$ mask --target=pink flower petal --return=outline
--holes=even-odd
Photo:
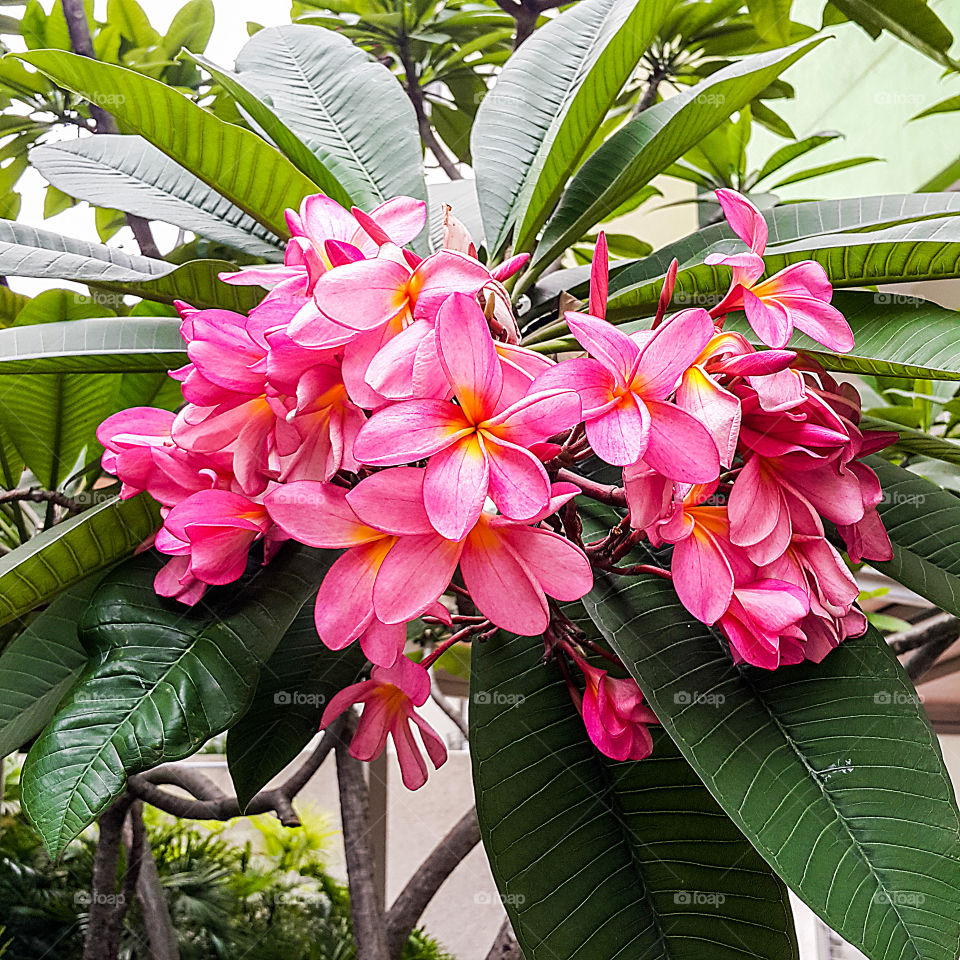
[[[621,386],[625,386],[629,373],[633,367],[640,350],[632,339],[607,321],[589,315],[568,311],[565,318],[571,331],[583,347],[610,372]]]
[[[643,348],[636,371],[631,384],[631,389],[644,399],[664,400],[676,389],[685,371],[693,365],[714,334],[714,325],[708,313],[703,308],[682,311],[659,327]]]
[[[361,429],[354,446],[354,454],[361,462],[372,465],[396,465],[412,462],[435,454],[473,434],[475,429],[464,417],[463,412],[453,404],[438,400],[412,400],[398,403],[380,410]]]
[[[600,231],[596,244],[592,262],[589,291],[589,312],[593,317],[604,318],[607,304],[609,278],[608,255],[608,248],[605,233]]]
[[[768,240],[768,229],[764,217],[753,203],[740,193],[724,188],[716,191],[716,195],[727,220],[733,230],[751,249],[756,254],[763,254]]]
[[[272,520],[291,537],[313,547],[335,549],[345,548],[382,539],[384,534],[361,522],[346,499],[348,491],[339,486],[306,480],[277,485],[264,499],[264,504]]]
[[[487,419],[494,411],[502,389],[503,379],[500,361],[484,314],[475,299],[461,294],[454,294],[445,300],[437,315],[436,332],[440,362],[467,418],[475,424]]]
[[[405,267],[383,257],[348,264],[330,269],[318,280],[314,292],[315,302],[322,313],[344,326],[354,330],[368,330],[382,325],[407,307],[408,294],[407,287],[411,272]]]
[[[751,290],[743,289],[743,307],[750,325],[762,342],[771,347],[779,349],[787,344],[793,331],[792,319],[787,310],[777,300],[758,298]]]
[[[475,434],[457,441],[452,445],[431,457],[427,467],[424,482],[424,503],[433,527],[443,536],[450,540],[461,540],[474,525],[479,517],[488,491],[489,477],[488,459],[479,439]]]
[[[315,621],[320,638],[327,647],[334,650],[342,649],[358,638],[373,619],[373,595],[374,583],[381,563],[391,545],[391,541],[381,541],[346,550],[328,570],[318,592],[315,610]]]
[[[416,535],[434,532],[423,504],[423,490],[424,470],[412,467],[399,467],[375,473],[366,478],[346,494],[346,502],[361,521],[393,535]]]
[[[551,487],[549,478],[541,462],[532,454],[522,447],[486,436],[485,445],[489,466],[489,495],[501,513],[514,520],[529,520],[540,513],[549,503]]]
[[[720,462],[717,446],[707,428],[691,415],[673,404],[650,401],[646,404],[650,420],[648,444],[643,456],[644,461],[655,470],[677,481],[689,483],[707,483],[717,478],[720,471]]]
[[[385,623],[404,623],[424,613],[447,588],[459,562],[462,545],[446,539],[435,532],[426,535],[402,537],[383,561],[375,583],[373,597],[376,616]]]
[[[671,565],[673,584],[682,603],[697,619],[706,624],[714,624],[728,607],[733,594],[734,578],[729,564],[715,539],[699,526],[695,526],[692,534],[675,545]]]
[[[586,555],[566,538],[540,527],[513,525],[499,529],[500,535],[510,544],[547,595],[562,601],[578,600],[591,590],[593,583],[593,573]]]

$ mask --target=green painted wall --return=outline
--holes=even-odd
[[[831,143],[784,169],[784,174],[847,157],[865,155],[885,158],[886,162],[866,165],[783,188],[778,193],[784,199],[833,198],[914,191],[960,155],[960,113],[946,114],[908,123],[911,117],[947,97],[960,93],[960,77],[943,79],[940,66],[887,34],[875,42],[856,25],[845,24],[829,29],[836,39],[828,40],[792,68],[785,76],[797,89],[796,100],[771,102],[800,138],[825,129],[844,133],[847,139]],[[930,4],[959,40],[951,52],[956,58],[960,49],[960,0],[930,0]],[[750,147],[751,168],[756,168],[783,141],[761,128],[756,128]],[[819,26],[824,0],[802,0],[796,7],[795,20]]]

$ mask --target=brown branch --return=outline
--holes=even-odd
[[[435,135],[426,110],[426,103],[419,80],[419,74],[412,56],[407,38],[404,34],[399,40],[399,53],[405,76],[405,90],[415,110],[420,134],[423,143],[433,154],[442,169],[451,180],[464,179],[454,162],[446,152]]]
[[[583,494],[590,498],[609,505],[619,507],[627,507],[626,494],[624,488],[613,485],[600,484],[585,478],[566,468],[561,468],[557,473],[557,480],[572,483],[580,488]]]
[[[367,787],[362,763],[349,754],[349,742],[356,729],[356,716],[352,709],[335,749],[336,754],[343,837],[350,895],[350,905],[358,957],[368,960],[390,960],[387,944],[387,933],[383,908],[375,877],[371,837]]]
[[[391,960],[399,960],[404,946],[417,924],[424,911],[439,889],[454,870],[480,841],[480,835],[476,807],[472,807],[451,829],[421,865],[399,894],[387,914],[386,923]]]
[[[87,18],[84,0],[62,0],[63,12],[66,20],[72,48],[75,53],[96,60],[95,52]],[[125,216],[138,244],[142,255],[161,260],[161,254],[153,237],[149,221],[128,212]],[[114,117],[95,102],[89,101],[90,114],[95,123],[95,134],[119,134],[119,128]]]
[[[928,670],[932,668],[939,657],[943,653],[958,640],[957,630],[953,630],[949,633],[936,637],[918,649],[906,660],[904,667],[911,680],[915,683],[919,681]]]
[[[893,651],[899,655],[923,646],[929,642],[942,636],[951,635],[956,638],[960,633],[960,619],[950,614],[941,612],[916,624],[912,625],[909,629],[888,635],[886,641]]]
[[[73,513],[81,512],[85,506],[78,501],[58,492],[38,489],[17,489],[10,491],[0,491],[0,504],[20,502],[47,503],[66,508]]]
[[[135,816],[132,811],[129,821],[130,835],[130,846],[139,851],[139,866],[136,887],[136,894],[141,906],[141,915],[148,940],[150,956],[154,960],[179,960],[179,944],[170,914],[168,901],[162,886],[154,857],[143,825],[142,816]]]
[[[338,720],[330,727],[307,760],[280,786],[262,791],[253,798],[245,809],[241,808],[237,797],[223,792],[206,776],[181,765],[166,765],[128,779],[128,789],[132,795],[173,816],[184,819],[227,821],[243,815],[276,813],[283,825],[290,827],[300,826],[300,820],[292,805],[294,799],[316,773],[336,743],[337,732],[343,723]],[[188,798],[161,789],[161,785],[174,786],[192,795]]]
[[[118,908],[123,905],[123,894],[118,894],[116,882],[124,822],[132,802],[130,796],[124,795],[102,814],[99,819],[100,832],[95,853],[88,916],[88,923],[84,947],[83,960],[116,960],[118,954],[121,922],[122,916]]]
[[[514,42],[514,50],[518,49],[523,42],[531,36],[535,29],[538,18],[544,11],[564,5],[570,0],[495,0],[498,6],[513,17],[516,22],[516,32]]]
[[[497,936],[485,960],[523,960],[523,956],[512,927],[509,917],[505,917]]]
[[[647,79],[647,86],[642,96],[638,101],[633,110],[631,116],[635,117],[656,103],[660,84],[668,77],[669,73],[666,67],[656,61]]]

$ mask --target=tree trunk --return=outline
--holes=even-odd
[[[100,833],[94,861],[92,886],[89,898],[89,916],[83,960],[117,960],[125,894],[117,891],[117,874],[124,822],[132,802],[131,797],[123,796],[102,814],[99,820]]]

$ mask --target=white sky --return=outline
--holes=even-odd
[[[291,6],[290,0],[214,0],[216,14],[214,31],[205,52],[206,57],[221,65],[232,67],[235,56],[248,39],[247,22],[252,21],[268,26],[289,22]],[[82,203],[48,220],[43,220],[44,180],[30,168],[20,180],[18,190],[23,194],[23,204],[18,220],[36,227],[95,242],[98,240],[93,223],[93,214],[89,207]],[[154,26],[161,32],[165,32],[174,15],[186,0],[138,0]],[[84,288],[67,282],[13,277],[10,282],[13,289],[32,295],[54,286]],[[164,224],[154,224],[154,231],[161,249],[165,250],[174,244],[177,230]],[[128,229],[124,229],[110,242],[131,253],[139,252]],[[105,15],[106,0],[95,0],[95,15],[102,20]],[[42,6],[49,11],[54,0],[41,0]]]

